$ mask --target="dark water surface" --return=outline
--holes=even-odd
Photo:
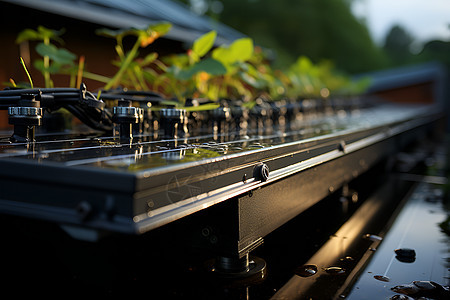
[[[446,220],[447,214],[440,200],[442,188],[422,182],[416,188],[410,198],[385,236],[369,264],[365,269],[346,299],[373,299],[373,295],[377,295],[381,299],[388,299],[396,294],[390,289],[396,286],[404,284],[409,284],[415,281],[432,281],[445,286],[450,285],[449,258],[450,237],[440,229],[439,224]],[[415,251],[416,255],[406,255],[402,257],[395,252],[396,249],[410,249]],[[389,281],[383,280],[375,280],[375,276],[389,277]]]

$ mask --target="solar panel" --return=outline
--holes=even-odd
[[[0,212],[99,230],[136,234],[140,234],[217,204],[283,180],[291,176],[371,147],[390,139],[405,135],[434,121],[440,114],[434,105],[402,105],[374,102],[369,99],[306,99],[272,102],[260,98],[252,109],[243,107],[239,102],[225,101],[218,108],[208,111],[197,111],[191,106],[186,110],[163,104],[164,100],[156,93],[113,91],[102,93],[102,101],[83,86],[79,89],[4,90],[0,92],[0,107],[9,109],[9,121],[14,125],[14,132],[3,135],[0,144]],[[64,107],[85,122],[70,129],[49,129],[49,111]],[[341,167],[347,172],[358,174],[368,167],[360,163],[357,167]],[[376,153],[377,158],[389,155],[392,149],[388,147]],[[340,182],[326,182],[326,187],[339,185],[343,179],[332,179]],[[200,99],[190,102],[195,106]]]

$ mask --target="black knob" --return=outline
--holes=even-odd
[[[133,124],[136,124],[143,120],[143,108],[131,107],[131,101],[127,100],[119,100],[118,106],[113,107],[113,122],[119,125],[119,130],[120,138],[124,140],[131,140],[133,137]]]
[[[14,132],[11,141],[16,142],[27,142],[34,141],[35,133],[35,126],[39,126],[42,125],[42,117],[43,115],[42,108],[40,108],[40,101],[35,101],[35,95],[29,94],[25,94],[21,96],[21,99],[18,103],[20,106],[8,108],[9,124],[14,125]]]
[[[168,108],[164,108],[166,109],[161,109],[160,114],[161,119],[160,120],[164,133],[164,138],[169,138],[169,139],[178,137],[178,132],[179,128],[181,133],[187,117],[187,113],[186,110],[182,109]]]
[[[262,163],[255,166],[253,173],[253,178],[254,176],[255,180],[259,180],[263,182],[267,181],[267,180],[269,176],[269,172],[270,172],[269,168],[266,164]]]

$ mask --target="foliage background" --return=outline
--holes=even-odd
[[[334,63],[335,67],[350,74],[354,74],[433,60],[449,63],[450,41],[429,41],[418,48],[414,44],[415,38],[400,25],[394,25],[386,36],[383,44],[377,46],[370,35],[364,20],[357,19],[351,12],[351,5],[355,0],[279,0],[275,1],[267,0],[180,0],[191,7],[195,12],[210,16],[223,23],[240,31],[254,39],[255,43],[274,51],[274,62],[277,68],[284,68],[293,63],[298,56],[303,55],[308,57],[315,63],[324,60],[328,60]]]

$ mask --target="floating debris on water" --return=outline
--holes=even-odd
[[[450,299],[450,292],[448,288],[444,287],[437,283],[432,281],[414,281],[410,284],[405,284],[396,286],[390,289],[395,292],[411,296],[415,298],[420,297],[425,297],[435,299]]]
[[[366,234],[362,237],[364,238],[372,241],[381,241],[383,238],[379,236],[370,234]]]
[[[403,285],[398,285],[390,289],[395,292],[404,294],[409,295],[413,295],[420,291],[420,289],[416,286],[413,284],[401,284]]]
[[[380,281],[387,282],[391,281],[390,280],[390,278],[386,276],[382,275],[375,275],[374,278]]]
[[[393,251],[396,253],[396,257],[399,261],[407,263],[411,263],[415,261],[416,253],[414,249],[406,248],[400,248]]]
[[[395,250],[394,250],[396,254],[400,256],[415,257],[416,255],[415,251],[414,249],[406,248],[400,248]]]
[[[337,275],[344,274],[345,272],[345,270],[343,268],[339,267],[329,267],[325,269],[325,273],[326,272],[330,274]]]
[[[302,277],[308,277],[312,276],[316,274],[318,270],[317,266],[312,264],[308,264],[310,265],[304,265],[300,267],[299,267],[295,270],[295,274]]]

